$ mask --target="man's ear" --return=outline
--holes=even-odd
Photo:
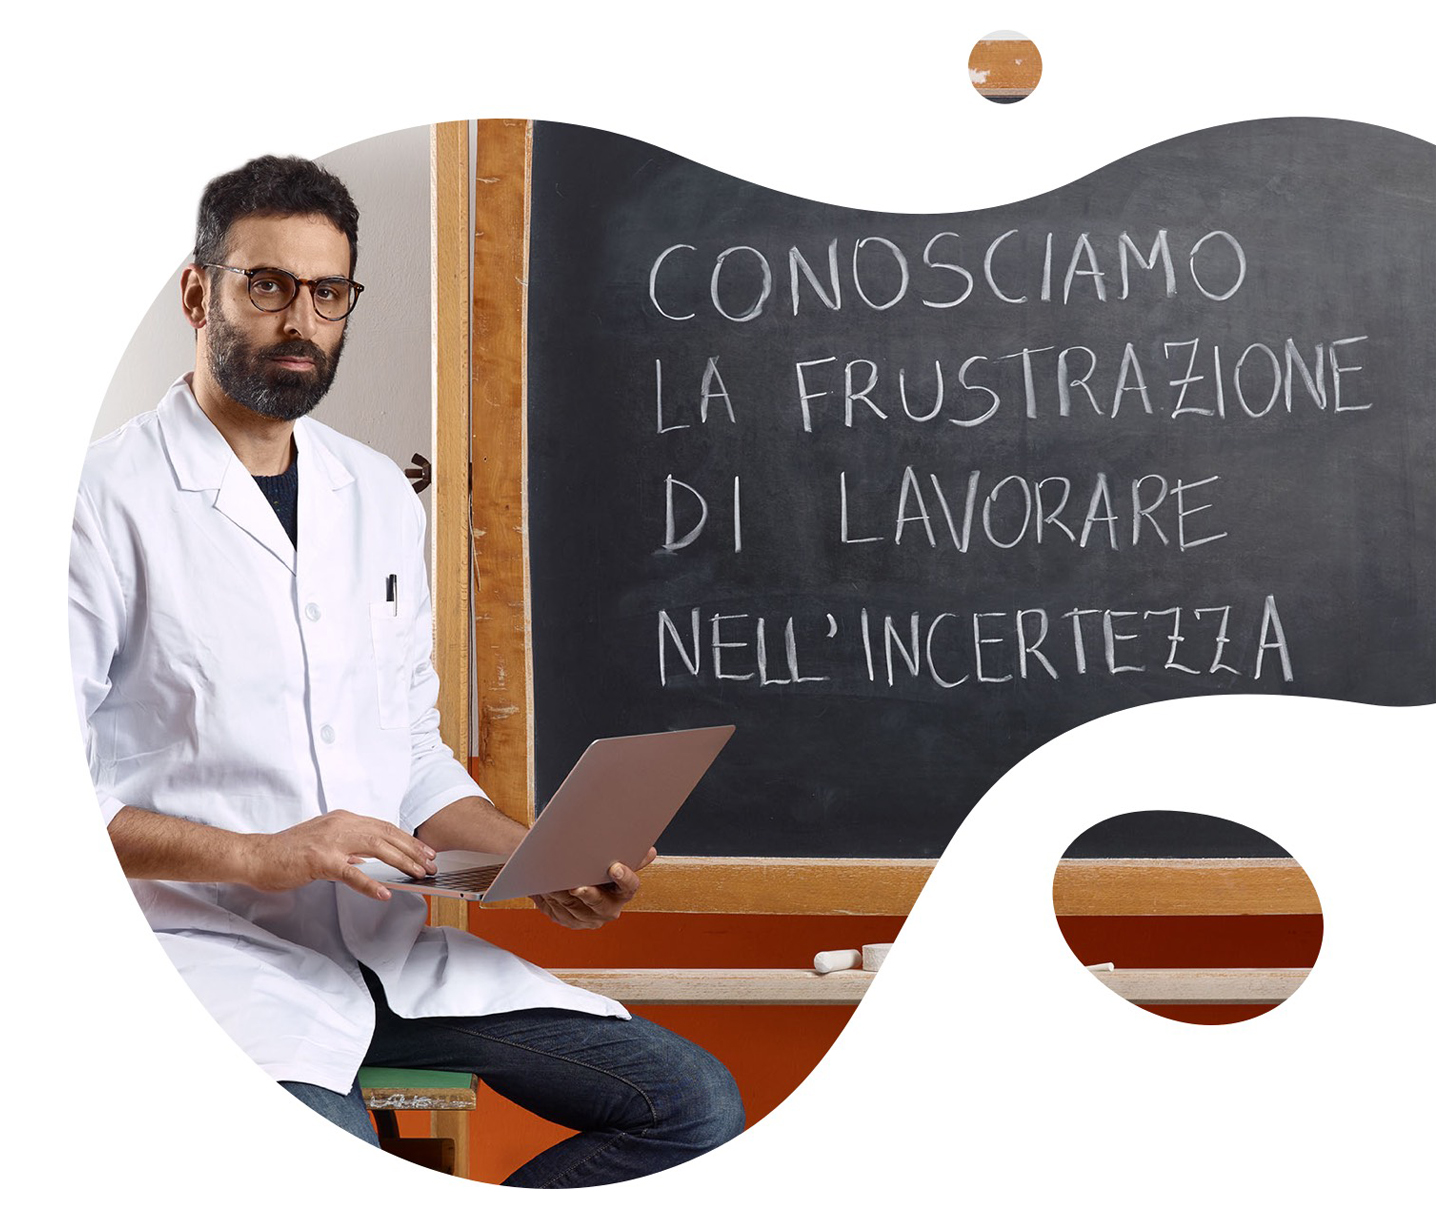
[[[206,324],[208,312],[208,278],[204,269],[196,264],[190,264],[182,271],[180,280],[182,312],[190,325],[196,330],[200,329]]]

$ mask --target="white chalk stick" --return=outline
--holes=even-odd
[[[893,945],[889,944],[874,944],[864,945],[862,952],[862,967],[864,971],[874,972],[878,970]]]
[[[851,949],[818,952],[814,958],[814,970],[821,974],[837,971],[856,968],[862,963],[863,957],[859,951]]]
[[[1115,967],[1113,963],[1100,963],[1088,966],[1089,971],[1098,972],[1108,972],[1115,971]]]

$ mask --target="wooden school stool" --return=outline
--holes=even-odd
[[[466,1176],[469,1171],[468,1113],[476,1109],[478,1078],[467,1073],[414,1069],[362,1068],[357,1077],[366,1106],[373,1113],[382,1149],[417,1164],[450,1174]],[[430,1113],[430,1138],[400,1138],[395,1114],[399,1111],[426,1111]]]

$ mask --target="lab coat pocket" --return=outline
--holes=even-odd
[[[371,632],[376,671],[379,726],[385,729],[398,729],[408,726],[408,706],[409,676],[406,663],[407,620],[397,612],[398,604],[391,602],[370,604]]]

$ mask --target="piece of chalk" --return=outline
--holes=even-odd
[[[837,971],[856,968],[862,963],[863,956],[859,951],[851,949],[818,952],[814,958],[814,970],[821,974]]]
[[[865,971],[874,972],[878,970],[893,945],[889,944],[874,944],[864,945],[862,952],[862,967]]]
[[[1101,963],[1088,966],[1089,971],[1100,972],[1110,972],[1115,970],[1114,963]]]

